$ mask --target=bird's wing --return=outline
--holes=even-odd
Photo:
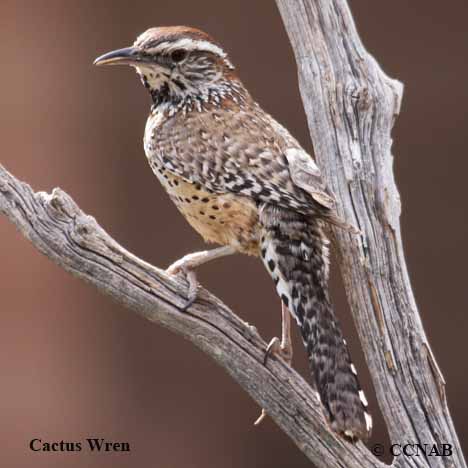
[[[292,147],[285,150],[284,154],[288,162],[290,175],[294,183],[306,192],[310,194],[315,201],[324,207],[332,210],[335,206],[335,199],[330,195],[322,178],[319,168],[310,155],[301,148]]]
[[[185,124],[169,123],[158,130],[159,135],[153,138],[147,134],[145,148],[148,158],[158,158],[168,171],[172,172],[192,183],[197,183],[217,193],[234,193],[251,198],[260,203],[268,203],[295,210],[306,214],[323,215],[327,218],[334,215],[334,199],[327,190],[317,166],[310,155],[304,151],[287,130],[257,106],[247,115],[241,111],[217,110],[214,119],[213,115],[195,114],[192,122],[185,117]]]

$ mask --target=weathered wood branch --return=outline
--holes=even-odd
[[[364,459],[371,467],[384,467],[367,450],[363,444],[352,445],[330,431],[316,394],[300,375],[279,360],[272,357],[264,367],[263,362],[266,345],[254,327],[244,322],[216,298],[205,290],[201,290],[197,302],[186,312],[180,312],[186,302],[187,285],[184,280],[168,276],[164,271],[152,266],[128,252],[107,234],[92,217],[82,212],[69,195],[57,188],[50,194],[42,192],[35,193],[28,185],[19,181],[0,165],[0,212],[7,216],[36,248],[66,270],[93,285],[117,301],[153,322],[160,324],[189,340],[220,364],[267,412],[301,449],[319,467],[345,468],[359,466]]]
[[[298,68],[301,93],[317,158],[329,186],[337,197],[339,210],[344,218],[361,229],[363,235],[359,240],[337,229],[335,233],[340,256],[340,265],[349,301],[382,411],[392,443],[451,444],[454,454],[449,457],[398,457],[394,466],[466,467],[462,451],[447,406],[444,389],[445,383],[431,351],[414,298],[404,257],[399,220],[401,209],[400,198],[394,181],[391,132],[395,118],[399,112],[403,85],[388,78],[362,45],[346,0],[276,0],[293,47]]]

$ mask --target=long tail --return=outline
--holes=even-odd
[[[264,263],[275,283],[278,294],[294,316],[300,328],[319,395],[328,414],[333,429],[351,439],[368,439],[373,425],[371,417],[367,412],[367,401],[358,381],[355,369],[328,296],[328,242],[323,233],[319,221],[307,217],[299,213],[270,205],[264,205],[260,212],[260,221],[262,225],[261,255]]]

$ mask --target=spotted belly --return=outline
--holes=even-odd
[[[259,242],[260,238],[257,207],[252,201],[245,197],[241,197],[231,194],[219,194],[206,190],[199,184],[188,182],[168,171],[161,165],[150,160],[151,167],[168,194],[179,210],[185,217],[189,223],[203,238],[207,242],[223,245],[231,245],[241,252],[251,255],[259,256]]]

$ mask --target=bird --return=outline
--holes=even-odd
[[[184,274],[189,283],[186,310],[195,302],[197,288],[196,267],[211,260],[236,253],[251,255],[260,258],[273,281],[282,305],[282,338],[273,338],[266,349],[265,357],[278,356],[290,365],[292,360],[291,317],[297,322],[309,360],[312,377],[331,428],[349,441],[368,440],[372,427],[372,419],[367,409],[368,405],[330,299],[328,288],[329,266],[329,240],[327,234],[330,224],[345,229],[353,229],[338,216],[334,196],[325,184],[318,165],[293,136],[255,101],[240,79],[237,69],[221,45],[205,32],[189,26],[162,26],[149,29],[142,33],[131,46],[105,53],[95,60],[94,65],[126,65],[134,68],[145,88],[149,91],[152,103],[144,134],[144,150],[150,166],[176,207],[206,242],[220,245],[213,249],[186,255],[168,268],[170,274]]]

